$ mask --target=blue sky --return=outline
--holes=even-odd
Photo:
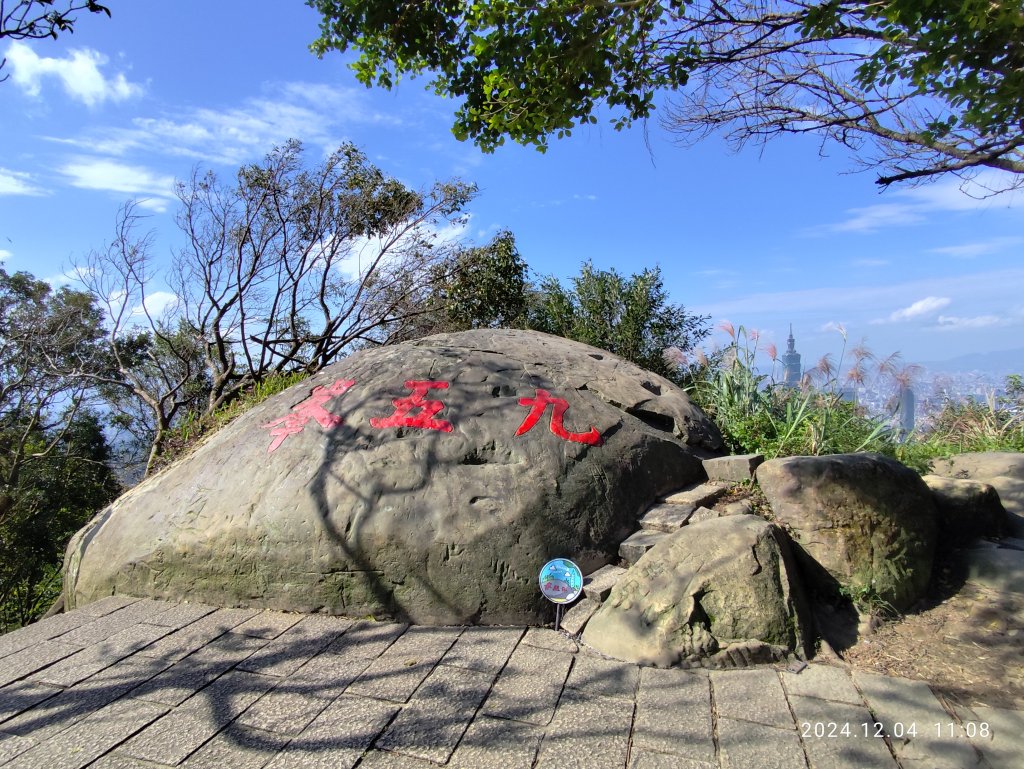
[[[981,200],[961,193],[956,179],[878,192],[871,172],[861,172],[842,150],[797,137],[734,153],[716,136],[685,150],[656,122],[618,133],[604,120],[552,145],[547,154],[509,145],[488,156],[450,136],[453,105],[425,90],[426,79],[404,81],[396,91],[365,90],[337,54],[318,61],[306,48],[317,35],[318,15],[299,0],[109,1],[113,17],[82,17],[75,33],[54,41],[0,44],[8,80],[0,84],[0,259],[8,271],[25,270],[60,283],[73,263],[111,239],[118,207],[131,198],[141,201],[159,253],[168,256],[175,243],[173,179],[187,177],[196,165],[228,175],[289,138],[299,138],[318,157],[350,139],[385,171],[418,188],[454,176],[480,185],[464,237],[483,243],[502,227],[515,233],[522,255],[536,272],[571,277],[585,260],[626,273],[660,264],[670,297],[693,311],[754,329],[782,349],[791,322],[806,362],[841,348],[838,324],[882,356],[899,350],[906,362],[941,360],[962,354],[1024,348],[1024,198],[1012,193]]]

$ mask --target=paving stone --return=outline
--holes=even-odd
[[[99,644],[83,649],[76,654],[65,658],[32,676],[34,680],[63,687],[69,687],[126,658],[170,632],[169,628],[141,623],[127,627]]]
[[[869,708],[890,738],[891,744],[902,762],[921,761],[933,769],[967,769],[977,764],[978,758],[962,730],[944,709],[925,682],[853,671],[853,680],[864,695]],[[954,723],[953,734],[942,733],[942,727],[936,728],[936,724],[942,725]]]
[[[717,724],[722,769],[799,769],[806,766],[806,760],[797,731],[791,727],[782,729],[750,721],[719,717]]]
[[[668,753],[711,764],[716,763],[712,731],[712,717],[710,701],[710,683],[707,673],[685,671],[673,669],[663,670],[644,667],[640,669],[640,681],[636,701],[637,708],[633,734],[633,746],[660,753]]]
[[[33,681],[18,681],[0,689],[0,723],[9,719],[47,699],[60,693],[63,689]]]
[[[634,747],[631,751],[629,769],[718,769],[717,764],[711,764],[701,761],[671,754],[660,753],[649,750]]]
[[[240,723],[261,729],[287,734],[297,734],[304,729],[363,672],[370,663],[368,659],[341,656],[324,653],[312,659],[291,677],[286,678],[244,712],[239,718]]]
[[[259,769],[284,748],[288,741],[287,736],[251,728],[233,723],[220,732],[187,759],[182,766],[189,769]]]
[[[566,633],[547,628],[530,627],[522,639],[521,644],[533,647],[573,654],[579,651],[579,645]]]
[[[561,619],[560,626],[561,630],[577,637],[592,616],[597,612],[601,604],[597,601],[592,600],[588,598],[584,598],[572,606]]]
[[[798,674],[785,671],[781,672],[782,682],[787,692],[791,695],[817,697],[822,699],[859,705],[863,705],[863,700],[848,673],[843,669],[829,665],[811,664]]]
[[[139,654],[173,660],[181,659],[191,654],[230,630],[255,616],[259,611],[252,609],[220,609],[166,636],[155,643],[141,650]]]
[[[827,700],[812,696],[798,696],[790,693],[789,700],[796,718],[796,724],[812,769],[894,769],[897,765],[884,740],[875,735],[873,719],[865,706]],[[816,736],[815,729],[820,729],[821,736]]]
[[[417,626],[411,628],[405,633],[368,667],[349,688],[350,693],[398,702],[406,702],[452,645],[461,632],[461,628],[441,628]]]
[[[480,769],[491,767],[498,769],[529,769],[533,766],[544,731],[538,726],[505,719],[487,717],[482,715],[474,719],[449,762],[450,767]]]
[[[35,746],[38,742],[30,737],[21,735],[11,735],[0,731],[0,765],[10,760]]]
[[[56,615],[0,636],[0,659],[45,640],[55,639],[65,633],[94,620],[92,616],[74,613]]]
[[[631,565],[635,564],[645,553],[656,545],[659,541],[669,535],[664,532],[651,530],[639,530],[619,544],[618,553],[622,559]]]
[[[497,674],[507,661],[523,635],[524,629],[520,627],[509,628],[501,627],[476,626],[465,629],[456,642],[440,662],[446,665]]]
[[[711,505],[727,491],[728,485],[715,482],[709,482],[669,495],[664,499],[662,503],[684,506],[689,506],[693,509],[703,505]]]
[[[264,639],[236,634],[230,632],[222,635],[214,641],[188,657],[175,663],[132,692],[132,697],[177,706],[268,643]]]
[[[601,603],[606,599],[621,576],[626,573],[626,569],[611,564],[607,564],[584,578],[583,588],[584,594],[587,598]]]
[[[490,673],[485,673],[438,665],[427,678],[406,706],[394,719],[377,742],[376,747],[439,763],[447,762],[483,700],[487,695],[494,676]]]
[[[632,700],[597,697],[566,688],[559,703],[553,720],[542,741],[536,765],[538,769],[619,769],[625,766],[628,755],[634,707]]]
[[[239,715],[254,701],[273,686],[275,680],[271,677],[240,671],[231,671],[222,676],[206,688],[154,723],[120,747],[117,752],[135,758],[174,765],[180,763]],[[127,701],[143,705],[144,701],[132,699]]]
[[[327,651],[334,654],[374,659],[382,654],[408,629],[408,625],[399,623],[389,623],[369,621],[359,621],[354,624],[332,643],[328,647]]]
[[[352,621],[347,619],[317,615],[305,617],[240,663],[238,668],[267,675],[282,676],[290,675],[307,661],[324,649],[351,626]]]
[[[628,699],[632,701],[635,696],[638,683],[640,668],[636,665],[614,660],[609,660],[592,653],[579,653],[574,664],[565,686],[598,696]]]
[[[152,659],[129,657],[77,685],[41,702],[2,724],[3,730],[17,735],[30,736],[40,742],[74,725],[120,697],[166,667],[167,662]]]
[[[693,507],[689,505],[667,504],[662,503],[652,507],[640,518],[639,523],[642,530],[650,530],[671,533],[686,525],[694,511]]]
[[[764,462],[764,455],[752,454],[734,455],[703,460],[702,464],[709,481],[744,482],[752,480],[757,467]]]
[[[753,722],[769,726],[791,730],[795,728],[783,688],[775,670],[762,669],[758,670],[742,670],[723,672],[711,672],[710,677],[714,693],[715,707],[719,716]]]
[[[1024,711],[1017,711],[981,706],[974,706],[972,720],[964,719],[970,741],[981,749],[991,769],[1019,769],[1024,751]],[[985,738],[982,724],[987,724],[989,737]]]
[[[387,751],[373,750],[368,753],[359,764],[360,769],[435,769],[438,764],[406,755]]]
[[[141,599],[123,595],[114,595],[105,597],[96,601],[77,607],[74,612],[94,617],[101,617],[107,615],[138,601]]]
[[[188,625],[216,611],[216,607],[203,604],[182,603],[171,605],[164,611],[149,619],[148,623],[178,629]]]
[[[34,769],[56,767],[63,769],[81,769],[95,760],[166,712],[166,708],[161,705],[123,700],[113,703],[97,711],[74,726],[22,753],[5,765],[5,769]]]
[[[573,660],[570,654],[537,647],[527,646],[521,643],[512,655],[493,687],[490,695],[484,704],[483,713],[493,716],[544,725],[550,722]]]
[[[351,769],[392,719],[399,706],[371,699],[343,695],[326,709],[288,745],[287,750],[279,754],[267,765],[267,769]]]
[[[292,613],[265,610],[260,612],[248,620],[233,628],[234,632],[246,635],[267,639],[273,639],[280,635],[301,620],[304,615]]]
[[[0,687],[4,687],[13,682],[30,675],[62,659],[78,652],[80,647],[53,641],[44,641],[30,647],[14,653],[5,657],[0,665]]]
[[[85,647],[100,643],[159,614],[167,609],[167,604],[148,599],[136,600],[120,609],[96,618],[92,621],[60,636],[61,643]]]
[[[92,764],[89,765],[89,769],[161,769],[164,765],[157,765],[150,762],[143,762],[133,758],[113,752],[105,755]]]

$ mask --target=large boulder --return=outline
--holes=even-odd
[[[423,623],[532,623],[552,613],[538,591],[537,574],[549,557],[572,557],[586,570],[612,560],[619,543],[636,525],[637,518],[657,497],[703,476],[701,460],[721,444],[717,429],[673,383],[603,351],[564,339],[526,331],[477,331],[435,337],[356,353],[240,416],[185,459],[140,484],[103,511],[71,541],[65,563],[68,608],[114,593],[211,603],[398,618]]]
[[[931,467],[934,474],[960,479],[968,479],[987,483],[995,488],[1005,509],[1009,515],[1007,521],[1007,531],[1015,537],[1024,537],[1024,453],[1016,452],[969,452],[947,458],[934,460]]]
[[[878,454],[860,453],[813,457],[792,457],[769,460],[757,468],[756,477],[776,520],[784,526],[809,559],[804,558],[800,564],[811,581],[820,567],[853,597],[882,600],[898,610],[906,610],[925,593],[930,577],[936,540],[937,514],[930,490],[917,473],[894,460]],[[825,587],[805,582],[808,589]]]
[[[931,490],[938,514],[938,542],[948,546],[962,546],[979,537],[999,537],[1003,535],[1007,519],[1007,514],[994,487],[984,482],[933,475],[926,475],[922,478]]]
[[[794,651],[803,656],[808,638],[804,598],[794,575],[785,532],[757,516],[737,515],[691,524],[664,538],[619,579],[608,598],[588,623],[582,637],[585,642],[604,654],[632,662],[666,667],[680,663],[689,664],[712,658],[729,648],[759,649],[768,656],[754,661],[768,661]]]
[[[932,472],[937,475],[962,479],[983,480],[999,476],[1007,476],[1024,480],[1024,453],[1016,452],[969,452],[945,458],[933,460],[931,464]]]

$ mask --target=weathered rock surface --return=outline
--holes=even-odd
[[[994,487],[982,482],[926,474],[923,479],[932,492],[938,515],[938,541],[951,546],[962,546],[979,537],[1001,537],[1006,525],[1007,514]]]
[[[612,560],[620,541],[637,526],[637,518],[656,498],[704,476],[700,461],[721,444],[717,428],[670,382],[596,348],[547,335],[521,331],[481,331],[447,335],[357,353],[242,415],[182,461],[140,484],[107,508],[71,541],[65,563],[68,607],[114,593],[278,609],[392,617],[424,623],[530,623],[551,615],[535,584],[540,567],[552,556],[572,557],[586,571]]]
[[[1005,509],[1009,515],[1007,521],[1008,532],[1015,536],[1024,538],[1024,453],[1016,452],[970,452],[931,462],[933,474],[954,478],[981,481],[989,484],[995,488]]]
[[[691,664],[733,644],[758,641],[774,650],[775,657],[790,651],[805,652],[807,614],[801,589],[795,580],[786,537],[780,528],[754,516],[731,516],[689,525],[666,537],[625,573],[583,631],[583,641],[604,654],[628,661],[667,667],[681,662]]]
[[[757,468],[756,477],[776,520],[788,529],[798,545],[842,586],[855,595],[872,595],[903,611],[923,595],[929,581],[936,539],[936,511],[930,490],[916,472],[893,460],[878,454],[862,453],[814,457],[792,457],[769,460]],[[801,567],[807,578],[813,580],[816,567],[810,559],[800,559]]]
[[[752,480],[757,467],[764,462],[765,457],[761,454],[747,454],[743,455],[732,455],[707,459],[702,463],[710,481],[744,482]]]
[[[999,476],[1008,476],[1024,480],[1024,453],[1014,452],[968,452],[947,458],[934,460],[931,465],[932,472],[937,475],[962,479],[981,480]]]

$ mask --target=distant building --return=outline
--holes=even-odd
[[[789,336],[787,342],[787,351],[780,357],[784,368],[783,378],[783,382],[786,386],[795,387],[799,386],[802,374],[801,361],[801,355],[795,351],[795,342],[791,324]]]
[[[901,435],[906,436],[913,432],[915,424],[915,398],[912,388],[904,386],[901,389],[899,397],[898,413]]]

